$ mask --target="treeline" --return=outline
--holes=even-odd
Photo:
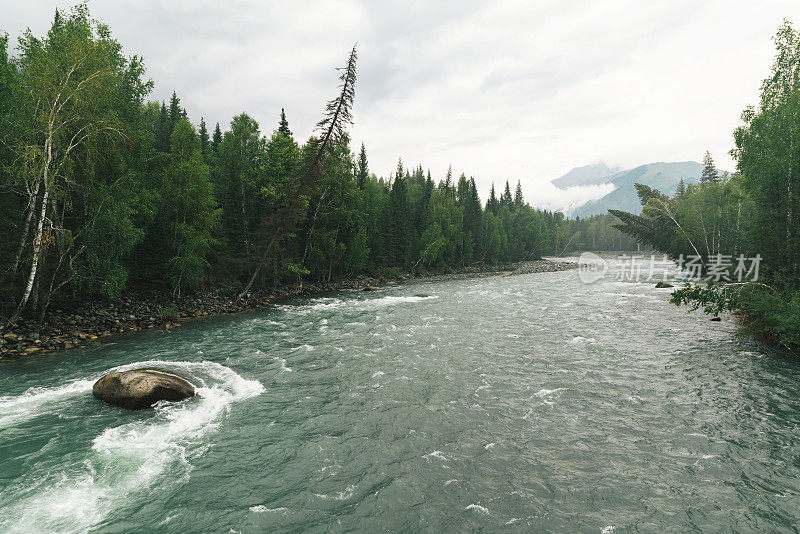
[[[621,221],[619,228],[639,241],[673,257],[699,256],[707,281],[674,292],[673,302],[686,303],[710,313],[731,310],[741,314],[745,325],[759,336],[778,342],[793,351],[800,351],[800,36],[786,20],[775,37],[777,52],[770,76],[762,82],[760,104],[756,107],[747,107],[742,114],[742,125],[734,131],[735,148],[731,153],[737,163],[737,173],[720,177],[707,153],[701,184],[681,187],[673,198],[642,185],[636,185],[644,209],[640,215],[614,211]],[[748,258],[746,277],[741,281],[741,257]],[[755,262],[759,271],[751,271]]]
[[[551,245],[550,255],[561,255],[583,251],[636,251],[641,248],[633,237],[620,231],[616,226],[619,222],[616,217],[608,213],[595,215],[583,218],[567,219],[566,220],[560,212],[555,214],[557,220],[556,228]]]
[[[340,97],[330,102],[314,136],[302,143],[295,139],[282,109],[276,128],[266,135],[254,119],[242,112],[223,130],[217,123],[212,131],[201,117],[196,129],[175,93],[168,104],[146,101],[152,89],[140,57],[126,57],[107,26],[93,21],[84,3],[67,14],[57,12],[50,30],[43,39],[24,32],[14,55],[9,54],[9,37],[0,38],[0,261],[3,307],[12,321],[22,313],[43,315],[55,295],[119,297],[128,287],[171,287],[176,293],[205,284],[224,285],[244,294],[254,288],[306,279],[323,281],[359,273],[383,274],[404,271],[447,270],[478,263],[496,264],[560,254],[581,248],[625,248],[633,244],[610,226],[608,216],[569,222],[562,214],[534,209],[525,201],[519,182],[513,195],[508,182],[499,196],[493,188],[485,205],[480,201],[474,179],[448,173],[438,182],[420,166],[408,167],[401,162],[387,180],[370,172],[365,145],[354,155],[346,132],[355,83],[355,49],[340,80]]]

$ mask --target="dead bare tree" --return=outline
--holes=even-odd
[[[244,298],[250,291],[255,281],[268,260],[271,251],[283,233],[296,226],[303,214],[302,206],[304,195],[311,191],[320,174],[325,155],[329,153],[333,147],[340,143],[345,135],[347,127],[352,124],[352,116],[351,112],[355,94],[357,47],[355,44],[351,50],[346,66],[335,69],[340,71],[339,95],[327,103],[323,118],[316,124],[316,129],[320,136],[311,141],[314,155],[306,165],[301,166],[300,176],[288,201],[278,209],[271,224],[272,228],[269,239],[261,254],[259,261],[245,286],[238,296],[239,299]]]

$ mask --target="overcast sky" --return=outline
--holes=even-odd
[[[283,106],[297,139],[308,137],[326,102],[336,94],[336,66],[343,64],[352,45],[358,41],[359,58],[352,147],[365,143],[372,172],[388,177],[400,157],[411,166],[420,163],[439,180],[452,162],[454,172],[474,176],[484,197],[490,183],[521,180],[529,202],[556,207],[567,200],[547,182],[574,167],[600,161],[625,168],[655,161],[699,160],[708,148],[722,168],[731,170],[732,132],[745,105],[756,103],[760,81],[767,75],[773,57],[772,37],[784,17],[800,24],[800,1],[783,1],[537,1],[323,1],[293,2],[170,0],[94,0],[89,3],[93,16],[108,24],[128,55],[142,55],[155,86],[153,99],[166,99],[176,90],[194,122],[228,124],[232,116],[246,110],[268,134],[275,128]],[[27,26],[40,35],[47,31],[55,6],[66,7],[73,2],[0,0],[0,29],[15,37]],[[597,196],[599,189],[577,195]]]

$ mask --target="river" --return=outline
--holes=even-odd
[[[739,335],[731,317],[716,323],[668,303],[669,290],[654,288],[654,282],[617,280],[621,266],[614,263],[603,280],[583,284],[574,271],[409,284],[368,292],[348,291],[299,300],[263,311],[191,321],[180,329],[121,336],[109,343],[4,363],[0,368],[0,531],[5,532],[403,532],[685,532],[796,532],[800,523],[800,367],[794,358]],[[180,373],[199,386],[196,398],[130,413],[92,398],[91,383],[108,371],[153,365]]]

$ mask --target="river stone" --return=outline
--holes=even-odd
[[[670,288],[675,287],[671,284],[666,282],[659,282],[654,286],[657,288]]]
[[[155,403],[162,400],[171,401],[178,401],[194,396],[195,392],[194,386],[186,380],[174,374],[159,369],[138,369],[128,371],[111,373],[98,380],[93,387],[93,395],[97,398],[130,410],[136,410],[150,407]]]

